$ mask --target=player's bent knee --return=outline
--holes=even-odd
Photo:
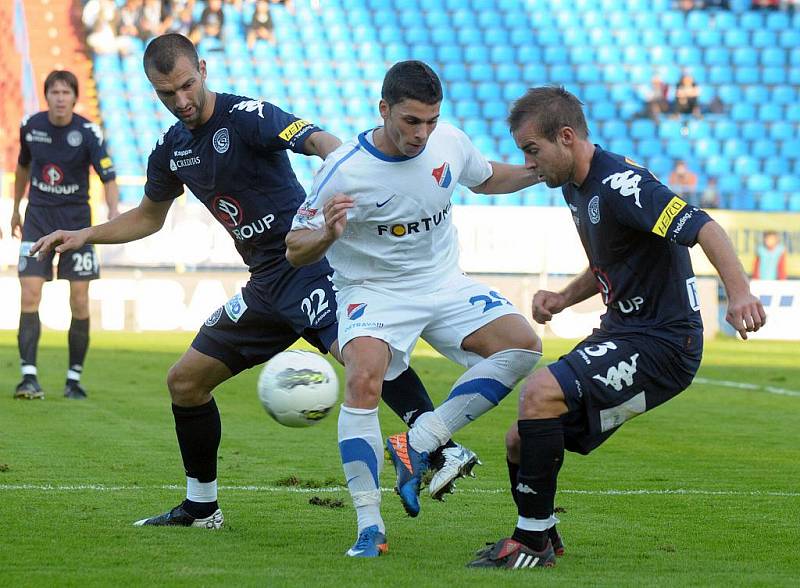
[[[521,419],[554,418],[566,412],[567,408],[562,390],[550,371],[546,369],[540,369],[535,372],[527,379],[523,385],[520,396],[519,415]]]
[[[205,399],[209,392],[203,388],[190,371],[186,369],[178,362],[169,369],[167,376],[167,384],[173,403],[183,406],[188,406],[200,404]]]
[[[356,370],[347,374],[346,401],[348,406],[362,408],[372,408],[377,407],[379,402],[383,380],[377,374],[373,374],[365,370]]]

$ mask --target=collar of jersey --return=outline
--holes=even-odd
[[[401,162],[410,160],[419,156],[424,152],[425,148],[422,149],[419,153],[412,157],[402,156],[391,156],[387,155],[381,151],[367,139],[367,134],[383,127],[376,127],[376,128],[365,131],[359,134],[358,137],[359,144],[367,151],[375,157],[383,161],[390,162]]]

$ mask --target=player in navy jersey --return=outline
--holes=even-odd
[[[116,217],[119,193],[112,162],[106,153],[102,134],[98,126],[74,112],[78,96],[78,81],[72,72],[58,70],[50,73],[45,80],[44,87],[48,110],[23,119],[20,130],[20,153],[16,167],[11,232],[22,240],[18,266],[21,288],[21,307],[18,337],[22,377],[14,392],[14,398],[43,399],[45,394],[38,382],[36,360],[40,332],[39,307],[44,282],[53,279],[54,254],[31,256],[31,247],[39,238],[59,228],[80,229],[91,225],[91,212],[89,202],[89,166],[93,167],[103,182],[109,219]],[[64,396],[74,399],[86,399],[86,392],[79,383],[89,342],[89,281],[99,277],[99,266],[93,245],[87,244],[59,257],[57,277],[70,281],[70,306],[72,318],[68,334],[69,360]],[[28,203],[23,224],[19,208],[28,186]]]
[[[518,420],[506,438],[512,493],[520,515],[513,535],[483,550],[470,565],[476,567],[503,567],[513,569],[555,565],[555,555],[563,552],[563,544],[555,528],[554,496],[565,449],[585,455],[600,445],[628,420],[669,400],[689,386],[701,362],[703,331],[698,290],[687,249],[698,242],[718,272],[728,295],[727,321],[746,339],[748,332],[757,331],[767,318],[760,301],[750,293],[749,282],[724,230],[707,213],[686,203],[644,168],[625,157],[611,153],[591,143],[580,101],[561,87],[532,88],[514,104],[508,121],[518,147],[524,152],[526,165],[552,188],[561,186],[589,261],[589,267],[559,292],[538,291],[533,298],[533,318],[543,325],[557,313],[600,292],[607,309],[598,329],[555,363],[534,372],[523,385]]]
[[[205,87],[206,69],[190,40],[178,34],[166,34],[151,41],[144,54],[144,69],[160,100],[179,120],[158,141],[149,159],[144,197],[139,205],[110,222],[80,231],[58,231],[36,243],[33,251],[70,250],[88,243],[125,243],[159,231],[175,198],[187,186],[229,233],[252,275],[245,288],[209,317],[182,358],[170,369],[167,380],[180,448],[187,477],[187,499],[163,515],[137,521],[136,525],[176,525],[219,528],[224,520],[217,504],[217,454],[221,433],[220,415],[211,392],[216,386],[245,369],[260,364],[302,338],[339,358],[337,339],[336,300],[326,259],[296,270],[285,259],[285,236],[306,194],[295,177],[285,150],[324,158],[341,144],[339,140],[310,122],[290,114],[267,102],[210,91]],[[410,369],[384,386],[383,398],[398,415],[419,415],[434,408],[418,377]]]

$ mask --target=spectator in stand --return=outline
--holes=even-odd
[[[772,230],[764,232],[762,239],[762,244],[758,247],[754,263],[752,275],[752,279],[771,280],[783,280],[787,279],[786,263],[786,251],[785,247],[781,242],[781,238],[777,232]]]
[[[752,0],[752,8],[755,9],[772,10],[776,10],[780,9],[781,0]]]
[[[276,4],[282,5],[286,9],[289,14],[294,15],[295,13],[294,0],[271,0],[271,3]],[[319,12],[320,6],[318,0],[311,0],[311,6],[315,11]]]
[[[725,111],[725,106],[721,99],[719,95],[715,95],[710,102],[707,107],[708,113],[713,114],[723,114]]]
[[[87,43],[95,54],[106,54],[118,52],[120,48],[116,34],[117,22],[117,9],[113,0],[89,0],[84,7],[82,14],[82,20],[87,32]]]
[[[142,0],[127,0],[119,12],[119,26],[118,30],[119,46],[119,50],[121,54],[125,55],[131,52],[133,46],[134,40],[140,38],[139,24],[142,13]]]
[[[161,0],[144,0],[144,4],[141,11],[138,26],[140,38],[146,42],[161,33],[163,16],[162,11],[162,4]]]
[[[650,86],[646,87],[642,93],[646,107],[646,115],[650,117],[653,121],[657,123],[661,115],[669,110],[668,93],[669,88],[661,79],[658,75],[654,75],[651,80]]]
[[[256,0],[255,11],[248,29],[247,36],[247,42],[249,49],[253,48],[257,40],[267,40],[270,44],[275,45],[274,25],[270,10],[269,0]]]
[[[675,89],[675,112],[678,114],[691,114],[697,117],[701,116],[699,105],[700,88],[691,74],[684,71]]]
[[[184,36],[189,37],[194,27],[191,3],[184,3],[180,6],[173,3],[162,24],[162,29],[164,33],[176,33]]]
[[[701,195],[700,202],[700,207],[704,209],[711,209],[720,208],[720,196],[717,178],[712,176],[708,180],[706,185]]]
[[[222,33],[224,22],[224,14],[222,8],[222,0],[209,0],[206,8],[202,11],[199,23],[195,28],[191,36],[191,40],[196,44],[205,38],[214,38],[222,42]]]
[[[678,194],[690,201],[694,201],[697,193],[697,186],[698,180],[696,174],[690,171],[684,160],[680,159],[676,161],[675,166],[669,176],[668,182],[671,189]]]

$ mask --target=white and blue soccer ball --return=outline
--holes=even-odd
[[[328,361],[317,353],[299,350],[289,350],[276,355],[265,364],[260,374],[258,382],[258,392],[259,398],[268,414],[281,424],[290,427],[308,427],[316,424],[329,414],[338,401],[339,391],[338,379],[335,371]]]

